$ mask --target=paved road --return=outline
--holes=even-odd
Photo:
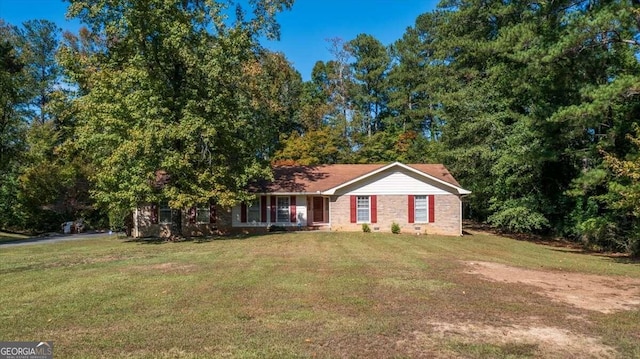
[[[106,232],[88,232],[90,233],[72,234],[55,234],[47,236],[40,237],[36,237],[18,241],[6,242],[0,243],[0,248],[5,247],[11,247],[28,245],[48,243],[56,243],[66,241],[78,240],[91,239],[110,235]],[[114,233],[110,236],[115,236],[118,234]]]

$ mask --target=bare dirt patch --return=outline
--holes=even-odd
[[[462,342],[504,344],[514,343],[521,344],[530,344],[535,346],[537,354],[547,357],[586,357],[609,358],[615,357],[617,353],[615,349],[602,343],[599,339],[573,333],[567,330],[548,326],[525,326],[521,325],[501,326],[500,327],[473,323],[442,323],[436,322],[431,324],[432,330],[437,336],[441,336],[450,340],[456,340]],[[417,338],[424,337],[425,333],[414,333]]]
[[[168,263],[153,264],[141,266],[133,266],[129,269],[140,271],[155,271],[165,273],[173,272],[186,273],[195,271],[197,268],[197,266],[192,264],[182,264],[170,262],[166,262]]]
[[[541,293],[557,301],[563,302],[579,308],[606,313],[611,313],[620,311],[636,309],[640,306],[640,280],[622,277],[612,277],[577,273],[535,270],[519,268],[496,263],[484,262],[464,262],[470,267],[465,273],[477,274],[490,281],[527,284],[539,288]]]

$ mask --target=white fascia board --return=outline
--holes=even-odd
[[[281,196],[288,196],[295,195],[306,196],[313,195],[317,196],[322,194],[319,192],[269,192],[265,193],[253,193],[256,195],[260,195]]]
[[[428,178],[434,181],[444,185],[455,190],[459,195],[468,195],[472,192],[444,181],[411,167],[403,164],[399,162],[395,162],[388,165],[359,177],[335,187],[328,190],[322,192],[321,194],[334,195],[336,190],[347,186],[384,171],[395,166],[398,166],[416,174],[420,176]]]

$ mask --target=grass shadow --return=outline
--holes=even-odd
[[[193,241],[196,243],[205,243],[214,241],[227,240],[246,240],[261,237],[268,237],[276,235],[290,234],[301,233],[297,231],[272,231],[274,232],[254,233],[249,233],[233,234],[223,235],[208,237],[193,237]]]
[[[583,253],[581,254],[585,254],[592,255],[598,257],[603,257],[609,259],[615,263],[636,265],[640,265],[640,257],[634,256],[630,253],[621,252],[601,251],[594,249],[584,248]]]
[[[628,256],[626,257],[611,257],[612,260],[617,263],[624,264],[628,264],[640,266],[640,257],[632,257]]]
[[[463,223],[463,233],[469,232],[469,236],[474,234],[470,231],[474,231],[477,233],[483,233],[512,239],[559,248],[568,248],[576,250],[582,250],[583,246],[579,243],[569,241],[565,239],[548,235],[517,233],[507,232],[493,227],[487,224],[466,220]]]
[[[172,243],[168,239],[155,237],[150,237],[146,238],[127,238],[122,241],[124,243],[132,243],[148,245],[153,244],[158,245],[168,243]]]
[[[640,267],[640,257],[633,257],[630,255],[625,253],[605,252],[601,252],[594,250],[590,250],[586,248],[582,247],[576,248],[567,248],[552,248],[553,251],[571,254],[575,254],[589,256],[601,257],[606,258],[616,263],[624,264],[639,265]]]
[[[222,235],[198,237],[186,237],[177,239],[154,237],[137,238],[129,237],[123,240],[123,243],[135,243],[145,245],[156,245],[182,243],[197,243],[195,244],[207,243],[215,241],[223,241],[246,240],[258,237],[265,237],[275,235],[281,235],[285,233],[293,233],[295,232],[279,231],[274,232],[256,233],[246,233]]]

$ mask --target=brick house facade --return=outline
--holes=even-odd
[[[402,233],[439,234],[446,235],[461,235],[461,201],[459,197],[454,195],[444,195],[434,196],[434,209],[433,214],[434,222],[410,220],[409,195],[377,195],[377,217],[375,223],[368,222],[372,231],[390,232],[392,223],[397,223],[400,227]],[[338,231],[362,231],[362,223],[353,223],[350,219],[350,196],[338,196],[332,204],[332,214],[331,229]]]
[[[184,236],[203,236],[236,232],[264,232],[275,226],[289,230],[312,229],[324,229],[334,231],[361,231],[364,223],[368,224],[372,231],[390,232],[392,223],[397,223],[404,233],[462,235],[462,198],[470,192],[462,188],[442,164],[402,164],[397,162],[387,165],[351,164],[312,166],[288,166],[274,167],[274,181],[257,184],[251,190],[257,194],[254,202],[238,204],[232,208],[223,208],[214,204],[181,210],[179,216],[171,215],[173,210],[157,204],[142,206],[134,212],[132,236],[137,237],[170,237],[172,218],[180,218]]]

